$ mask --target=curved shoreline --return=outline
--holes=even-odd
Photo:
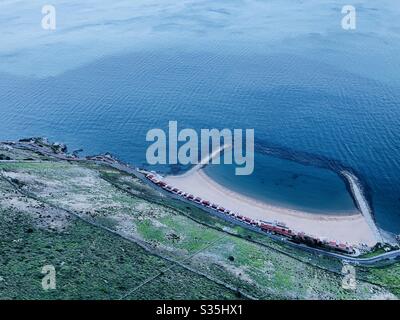
[[[351,212],[347,215],[339,214],[341,215],[328,214],[330,215],[317,214],[304,211],[281,207],[266,203],[231,190],[221,185],[210,177],[200,168],[198,170],[194,170],[187,174],[176,176],[166,176],[164,180],[165,182],[194,195],[210,201],[253,219],[282,222],[294,230],[303,232],[312,235],[321,239],[333,240],[348,243],[352,245],[358,245],[365,244],[371,247],[380,240],[366,218],[359,211]]]
[[[279,200],[275,200],[264,195],[257,194],[253,194],[247,190],[245,190],[242,186],[238,187],[231,181],[224,182],[226,181],[217,178],[212,172],[210,174],[204,167],[202,174],[204,174],[217,185],[248,198],[250,198],[257,202],[266,204],[274,208],[283,208],[293,212],[295,214],[300,214],[307,213],[307,214],[323,218],[329,216],[337,217],[340,216],[350,216],[359,214],[360,213],[349,186],[348,191],[353,205],[352,208],[340,209],[337,210],[333,209],[326,209],[322,208],[314,209],[308,208],[304,204],[304,206],[286,203],[285,201]],[[344,180],[341,176],[340,180]]]
[[[324,214],[320,213],[308,212],[305,210],[295,209],[291,208],[268,203],[268,202],[258,199],[246,195],[228,188],[219,183],[204,172],[199,170],[198,174],[201,178],[201,182],[206,182],[207,184],[212,185],[212,188],[218,188],[226,194],[230,196],[235,196],[236,199],[261,208],[267,208],[271,210],[278,211],[282,211],[282,213],[296,217],[300,216],[305,219],[316,220],[314,219],[329,220],[349,220],[348,218],[352,216],[356,216],[360,214],[357,210],[346,212],[346,214]]]

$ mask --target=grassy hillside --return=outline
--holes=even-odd
[[[356,290],[342,290],[341,261],[310,254],[287,247],[264,236],[223,221],[189,204],[169,198],[153,189],[136,177],[92,161],[63,161],[28,151],[2,146],[0,153],[9,158],[0,163],[0,233],[2,237],[0,244],[0,299],[78,299],[82,298],[99,299],[184,299],[357,299],[394,298],[399,295],[400,270],[397,265],[379,269],[358,269]],[[41,286],[41,268],[48,263],[55,266],[57,273],[57,290],[44,291]]]

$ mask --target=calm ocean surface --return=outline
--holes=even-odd
[[[178,120],[178,128],[255,128],[256,152],[255,174],[249,177],[234,177],[230,166],[207,168],[207,172],[220,182],[242,192],[276,203],[317,212],[346,212],[355,208],[343,182],[335,172],[343,168],[351,169],[362,180],[379,227],[400,234],[400,27],[398,6],[385,1],[375,9],[371,1],[360,1],[359,31],[347,33],[340,29],[341,1],[330,1],[328,8],[310,0],[308,7],[315,10],[308,21],[307,10],[299,2],[280,20],[267,12],[279,10],[279,0],[272,7],[256,1],[245,2],[225,1],[213,4],[202,1],[175,8],[172,2],[152,7],[139,0],[137,5],[144,13],[151,7],[160,14],[147,18],[136,11],[129,14],[123,4],[119,6],[110,1],[99,1],[97,11],[88,3],[82,12],[77,1],[67,5],[59,1],[59,29],[50,35],[40,30],[40,5],[27,4],[20,13],[16,7],[3,5],[0,18],[5,40],[0,46],[0,139],[16,139],[28,136],[45,136],[52,140],[66,142],[71,150],[83,148],[85,155],[109,151],[123,160],[139,166],[145,166],[146,132],[153,128],[167,128],[168,120]],[[155,167],[165,172],[180,172],[178,167]],[[290,1],[282,1],[282,9],[290,8]],[[130,43],[127,38],[133,31],[138,32]],[[23,28],[32,26],[36,26],[32,34]],[[106,4],[114,7],[107,11]],[[239,11],[238,6],[249,9]]]

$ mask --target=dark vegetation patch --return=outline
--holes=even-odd
[[[122,239],[77,220],[73,226],[67,232],[61,233],[48,232],[40,229],[34,230],[25,216],[11,214],[0,210],[0,233],[2,238],[0,242],[0,299],[117,299],[142,283],[148,278],[158,274],[160,270],[170,267],[172,263],[150,254],[135,244]],[[173,299],[182,298],[183,287],[187,299],[207,298],[214,299],[231,299],[236,297],[234,292],[222,286],[178,266],[174,267],[163,275],[127,297],[133,299],[168,298]],[[43,266],[48,264],[53,265],[57,273],[57,290],[44,291],[41,286],[42,276],[41,271]]]

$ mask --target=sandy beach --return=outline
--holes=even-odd
[[[233,191],[217,183],[200,169],[191,171],[191,173],[178,176],[169,176],[165,177],[164,181],[173,186],[190,193],[197,197],[202,198],[253,219],[282,222],[292,229],[299,232],[301,231],[319,238],[328,240],[332,240],[353,245],[358,245],[364,243],[372,247],[378,240],[376,235],[367,222],[364,216],[358,211],[351,212],[347,215],[335,215],[331,214],[327,215],[318,214],[281,207],[273,206],[269,204]]]

